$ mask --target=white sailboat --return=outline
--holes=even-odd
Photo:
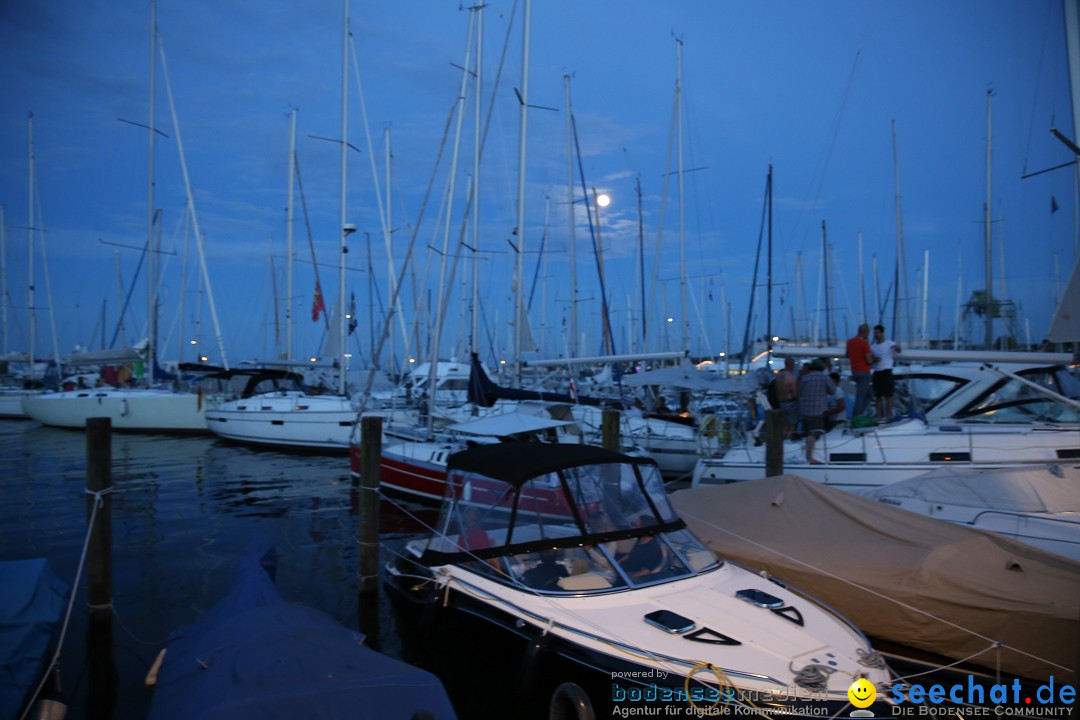
[[[207,402],[202,393],[184,392],[172,389],[122,386],[81,389],[24,397],[21,406],[27,416],[44,424],[61,427],[82,428],[89,417],[109,417],[116,430],[163,432],[207,432],[205,413]],[[155,89],[157,53],[160,49],[169,99],[172,105],[172,94],[164,64],[165,57],[157,32],[155,2],[150,2],[150,93],[148,135],[148,231],[147,254],[152,257],[154,249],[155,212],[154,201]],[[217,333],[223,367],[228,368],[202,249],[202,236],[199,230],[175,107],[171,107],[178,151],[187,193],[188,210],[193,218],[203,276]],[[156,303],[155,272],[148,273],[148,309],[150,323],[146,354],[122,361],[133,363],[143,362],[148,369],[148,384],[153,385],[157,358],[153,308]]]
[[[223,403],[207,416],[207,426],[215,434],[233,441],[265,446],[315,449],[333,452],[348,452],[351,432],[356,424],[357,414],[346,392],[345,365],[346,346],[345,277],[346,238],[357,228],[346,222],[346,177],[348,65],[350,41],[348,0],[344,0],[341,108],[341,154],[339,295],[331,326],[331,336],[336,342],[335,351],[326,355],[337,355],[338,386],[336,394],[314,394],[299,390],[285,390]],[[293,179],[292,164],[295,152],[290,141],[290,198]]]

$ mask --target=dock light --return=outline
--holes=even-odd
[[[611,199],[609,195],[605,194],[599,194],[596,199],[596,203],[599,207],[604,208],[610,205]]]
[[[720,352],[719,355],[719,357],[726,357],[726,353],[724,352]]]
[[[205,362],[209,361],[208,360],[208,357],[204,355],[205,356],[200,356],[200,361]]]
[[[314,363],[315,362],[317,361],[317,358],[313,356],[314,357],[310,357],[310,362]]]
[[[665,320],[669,323],[672,323],[673,321],[673,317],[669,317]]]
[[[774,336],[772,339],[773,342],[779,342],[780,338],[778,336]]]
[[[504,365],[506,364],[506,360],[500,360],[500,365]]]
[[[416,362],[415,358],[411,357],[410,357],[408,361],[409,363],[413,364]]]

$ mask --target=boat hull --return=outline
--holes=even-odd
[[[816,444],[813,458],[822,464],[808,464],[803,443],[786,442],[784,446],[784,472],[845,489],[867,489],[895,483],[945,467],[1002,468],[1051,463],[1080,466],[1080,436],[1072,429],[1007,426],[1002,427],[947,424],[928,426],[920,420],[909,420],[866,431],[835,430],[825,434]],[[691,485],[734,482],[759,479],[765,476],[765,445],[732,447],[721,457],[701,458],[694,470]]]
[[[150,389],[114,389],[110,388],[49,393],[22,397],[22,408],[27,416],[45,425],[70,428],[84,428],[89,418],[109,417],[114,430],[156,432],[207,433],[204,398],[199,394]]]
[[[344,453],[348,451],[350,439],[357,415],[347,398],[336,396],[310,396],[295,392],[264,395],[223,403],[208,413],[206,423],[208,428],[217,435],[231,441],[263,446],[282,447]]]

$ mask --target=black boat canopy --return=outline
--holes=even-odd
[[[501,480],[518,487],[536,477],[566,468],[605,463],[656,464],[653,459],[622,454],[597,446],[582,444],[527,442],[504,442],[493,444],[475,446],[449,456],[447,466],[448,474],[456,470],[476,473],[491,478]]]

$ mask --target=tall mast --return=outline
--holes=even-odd
[[[295,138],[297,111],[294,107],[290,115],[289,136],[288,177],[286,235],[287,269],[285,314],[286,322],[286,333],[285,356],[286,361],[292,361],[293,300],[294,296],[293,279],[293,241],[295,166]]]
[[[339,337],[339,371],[338,394],[345,395],[346,381],[344,360],[346,336],[345,301],[345,255],[348,251],[346,241],[347,236],[351,230],[346,228],[346,178],[347,128],[348,59],[349,37],[349,0],[343,2],[343,42],[342,65],[341,108],[340,176],[339,231],[340,235],[339,268],[338,329]]]
[[[993,316],[994,310],[992,296],[992,230],[991,226],[992,162],[992,89],[987,90],[987,135],[986,156],[987,192],[984,207],[985,266],[985,348],[990,349],[993,344]]]
[[[831,344],[831,318],[829,278],[829,264],[826,225],[826,221],[822,220],[822,270],[824,293],[824,297],[825,323],[824,327],[825,345]]]
[[[474,141],[471,224],[473,245],[472,266],[471,311],[471,324],[469,348],[470,352],[478,352],[479,326],[479,249],[480,233],[479,180],[481,153],[482,100],[483,34],[483,3],[477,10],[477,27],[475,77],[475,96]]]
[[[767,330],[767,348],[771,352],[773,345],[772,302],[772,191],[772,165],[768,165],[767,188],[768,233],[767,266],[767,316],[766,320]],[[771,353],[768,361],[771,361]]]
[[[526,317],[524,299],[525,207],[526,150],[528,94],[531,0],[525,0],[524,4],[520,110],[519,119],[519,144],[516,223],[517,235],[516,241],[517,247],[515,271],[516,291],[514,358],[516,364],[515,385],[520,387],[522,363],[522,341]]]
[[[646,351],[645,343],[647,332],[647,327],[645,299],[645,268],[644,245],[643,211],[642,204],[642,193],[639,173],[636,179],[636,186],[638,210],[638,250],[640,270],[640,288],[642,340],[641,349],[642,353]]]
[[[684,185],[683,166],[683,127],[681,92],[682,82],[682,40],[677,38],[677,78],[676,83],[677,117],[678,174],[679,198],[679,235],[680,257],[680,289],[682,324],[682,351],[689,351],[689,319],[687,309],[687,279],[685,253]]]
[[[6,256],[6,230],[4,218],[4,208],[0,205],[0,332],[2,345],[0,352],[5,356],[9,353],[8,336],[8,313],[9,307],[7,281]]]
[[[156,362],[156,314],[154,309],[155,301],[155,256],[153,238],[155,209],[154,204],[155,123],[157,31],[156,30],[156,1],[151,0],[150,5],[149,81],[148,161],[147,204],[147,269],[148,301],[147,305],[148,319],[148,382],[151,386],[154,381],[154,369]]]
[[[901,315],[900,309],[901,297],[905,303],[907,296],[906,288],[901,293],[901,280],[906,285],[904,258],[903,229],[902,224],[900,185],[900,177],[898,159],[896,124],[895,118],[892,122],[893,153],[894,165],[894,188],[896,223],[897,239],[897,255],[894,273],[894,295],[892,329],[893,337],[901,337],[900,321],[909,319]]]
[[[866,300],[863,255],[863,239],[861,229],[857,235],[859,278],[860,310],[859,324],[867,322]]]
[[[571,294],[570,311],[570,333],[569,356],[573,358],[578,356],[578,291],[576,261],[574,189],[573,167],[572,112],[570,86],[570,75],[564,75],[564,80],[566,112],[567,158],[567,173],[569,252]]]
[[[35,163],[33,141],[33,115],[31,112],[28,117],[28,219],[27,223],[28,237],[28,298],[29,320],[29,345],[28,349],[30,376],[34,378],[34,373],[36,321],[36,311],[34,301],[34,209]]]

